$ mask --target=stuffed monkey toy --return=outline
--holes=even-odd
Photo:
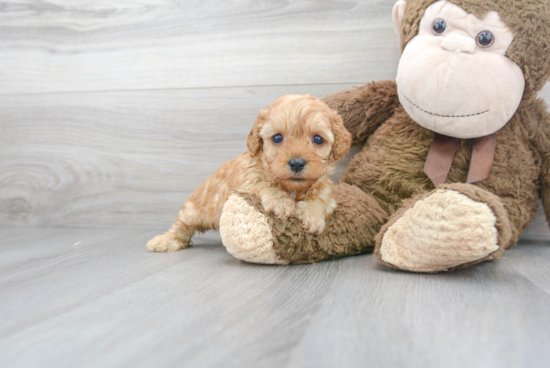
[[[409,0],[397,2],[392,13],[395,26],[401,38],[402,51],[396,81],[374,82],[362,87],[327,96],[324,101],[340,114],[356,145],[362,145],[362,150],[353,159],[332,192],[338,207],[326,221],[326,229],[320,234],[307,233],[295,217],[282,220],[265,213],[257,197],[244,193],[234,193],[225,205],[220,224],[223,243],[231,254],[248,262],[285,264],[308,263],[373,251],[382,263],[395,268],[417,272],[437,272],[461,268],[498,258],[510,247],[535,216],[537,199],[541,198],[547,218],[550,214],[550,117],[545,102],[535,96],[550,77],[550,4],[548,0]]]

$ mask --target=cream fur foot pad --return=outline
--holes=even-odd
[[[268,223],[268,218],[251,206],[240,196],[233,194],[229,198],[225,204],[223,210],[220,220],[220,232],[222,241],[228,252],[235,257],[247,262],[266,264],[288,264],[288,261],[282,260],[277,257],[273,248],[273,239],[271,226]]]
[[[496,217],[487,204],[474,201],[465,195],[453,190],[439,189],[429,196],[417,202],[398,219],[394,224],[389,227],[382,240],[380,250],[381,260],[401,269],[418,272],[432,272],[441,271],[484,258],[499,248],[497,242]]]

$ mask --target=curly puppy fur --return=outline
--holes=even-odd
[[[326,173],[331,170],[334,162],[344,157],[351,146],[351,134],[344,128],[342,118],[319,99],[306,95],[288,95],[279,98],[265,110],[261,111],[247,139],[248,151],[224,164],[197,189],[187,200],[178,214],[177,220],[167,232],[150,240],[147,244],[148,251],[175,251],[190,246],[194,232],[218,228],[223,207],[229,196],[235,191],[250,193],[260,198],[263,209],[281,219],[293,216],[297,217],[306,231],[312,233],[322,232],[325,226],[325,218],[335,210],[336,204],[332,196],[332,185]],[[291,159],[300,160],[306,165],[298,171],[291,169]],[[277,143],[271,139],[277,135],[282,135],[282,141]],[[323,138],[321,143],[312,141],[315,136]]]

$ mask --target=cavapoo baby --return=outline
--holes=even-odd
[[[150,240],[146,246],[149,251],[175,251],[190,246],[192,237],[195,231],[205,231],[209,229],[218,229],[221,214],[225,202],[234,191],[241,191],[255,194],[260,199],[265,210],[283,218],[294,216],[298,217],[308,232],[322,232],[325,226],[325,218],[333,212],[336,206],[331,194],[332,186],[326,173],[333,167],[332,163],[343,158],[349,150],[351,143],[351,135],[343,125],[342,119],[321,100],[307,95],[288,95],[279,98],[265,110],[261,110],[247,139],[248,151],[224,164],[197,189],[187,200],[178,214],[177,220],[167,232]]]

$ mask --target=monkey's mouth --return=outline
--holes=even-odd
[[[405,94],[402,94],[408,102],[421,111],[427,114],[434,116],[446,118],[462,118],[476,116],[484,114],[489,112],[489,110],[487,110],[480,112],[471,114],[463,115],[444,115],[431,112],[424,109],[410,100]]]

